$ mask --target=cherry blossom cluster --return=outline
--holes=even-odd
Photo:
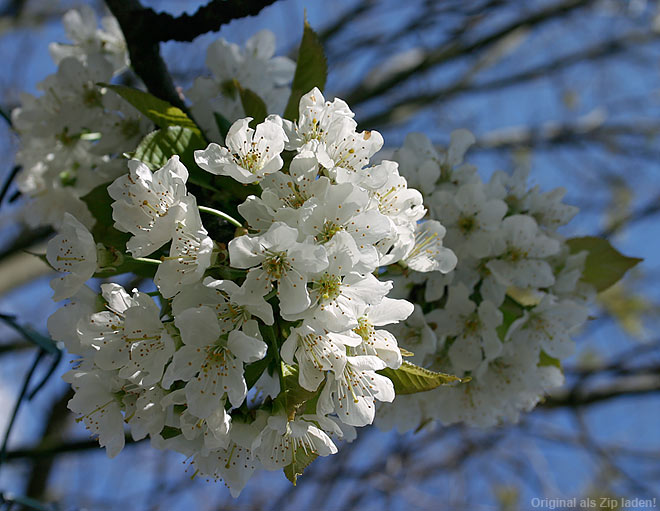
[[[546,193],[527,185],[527,171],[517,170],[512,174],[496,171],[487,184],[479,177],[474,166],[463,162],[465,153],[475,140],[472,134],[464,130],[452,132],[450,147],[440,154],[424,134],[410,134],[394,157],[410,184],[423,190],[431,218],[439,220],[447,229],[445,241],[459,257],[456,270],[448,274],[405,272],[397,281],[398,296],[406,297],[415,303],[415,310],[407,320],[392,329],[403,346],[414,353],[413,361],[431,369],[471,378],[471,382],[459,386],[438,388],[421,394],[398,397],[394,404],[382,407],[377,422],[384,430],[393,427],[406,431],[430,420],[447,424],[459,422],[482,426],[517,420],[520,412],[534,407],[546,391],[563,383],[560,361],[572,353],[575,345],[570,336],[587,320],[587,304],[594,294],[593,287],[580,281],[587,253],[571,254],[558,228],[568,223],[578,210],[561,202],[566,190],[559,188]]]
[[[30,224],[53,224],[57,232],[48,245],[46,259],[61,274],[51,281],[55,301],[68,300],[48,321],[50,335],[78,357],[65,377],[76,393],[68,405],[113,457],[124,448],[126,423],[134,440],[149,438],[153,447],[179,452],[189,459],[194,476],[223,481],[236,496],[257,469],[283,469],[292,481],[316,457],[336,453],[336,440],[352,441],[357,429],[372,423],[405,431],[431,421],[488,425],[515,419],[563,380],[559,363],[573,351],[571,335],[585,320],[593,289],[580,281],[587,253],[571,254],[559,230],[578,210],[562,203],[563,189],[544,193],[528,185],[526,172],[495,173],[487,183],[462,159],[475,138],[463,129],[453,133],[448,151],[439,153],[425,136],[412,133],[390,161],[376,159],[384,140],[377,131],[358,131],[353,112],[342,99],[327,100],[317,87],[301,97],[295,121],[261,112],[259,122],[248,115],[242,94],[248,90],[270,112],[282,113],[292,92],[295,62],[275,55],[274,35],[262,30],[240,48],[221,39],[209,45],[206,62],[211,76],[196,78],[184,95],[191,116],[177,110],[200,142],[191,149],[157,160],[127,159],[155,127],[148,118],[104,85],[127,69],[129,58],[116,20],[104,17],[100,30],[90,8],[66,14],[65,25],[73,44],[50,47],[59,70],[40,84],[41,97],[26,95],[11,117],[21,137],[19,189],[27,199],[26,218]],[[393,384],[404,369],[427,377],[396,398]],[[107,226],[93,208],[87,194],[100,188],[105,199]],[[438,372],[456,375],[469,383],[447,387]],[[233,189],[250,190],[235,200]]]
[[[415,270],[448,272],[457,264],[455,254],[441,244],[446,230],[436,221],[421,222],[426,213],[421,193],[408,187],[395,162],[368,163],[384,142],[378,132],[357,132],[352,112],[343,100],[327,101],[317,88],[301,98],[298,120],[293,123],[273,114],[253,128],[251,118],[239,119],[228,129],[224,146],[213,143],[195,153],[195,160],[203,170],[261,188],[237,208],[246,221],[245,225],[197,200],[187,189],[188,171],[176,155],[155,172],[138,160],[128,162],[129,171],[108,185],[114,228],[129,235],[125,253],[113,254],[98,245],[87,227],[67,212],[59,233],[49,242],[47,260],[64,274],[51,282],[57,300],[70,299],[70,303],[50,317],[50,334],[82,358],[66,376],[76,392],[70,404],[112,457],[124,447],[124,421],[136,440],[148,435],[155,447],[175,450],[191,458],[197,475],[222,480],[237,495],[258,466],[270,470],[289,466],[302,456],[324,456],[336,452],[334,438],[354,437],[354,428],[373,423],[377,401],[391,402],[395,396],[392,380],[376,371],[399,368],[403,359],[394,335],[381,327],[405,320],[413,311],[412,303],[387,297],[393,283],[376,277],[380,268],[400,262]],[[129,292],[117,283],[102,283],[100,297],[84,285],[97,272],[127,261],[154,265],[156,293]],[[202,223],[201,212],[242,226],[231,240],[213,239]],[[233,279],[216,278],[223,272],[232,271]]]
[[[210,44],[207,50],[206,65],[211,72],[211,76],[196,77],[190,89],[186,91],[186,96],[192,103],[190,110],[196,121],[211,140],[223,141],[214,114],[220,114],[231,122],[247,116],[240,100],[238,87],[251,90],[263,100],[269,112],[283,112],[291,90],[290,86],[295,70],[295,62],[285,56],[275,56],[276,43],[274,34],[268,30],[262,30],[247,40],[244,48],[220,38]]]
[[[49,224],[57,227],[61,225],[66,212],[72,214],[88,227],[93,226],[94,220],[86,205],[80,198],[97,186],[115,178],[125,172],[125,165],[119,157],[123,151],[132,150],[149,130],[150,122],[128,103],[97,84],[107,82],[128,69],[128,53],[121,30],[113,16],[101,19],[102,28],[97,28],[97,19],[91,7],[83,6],[78,10],[72,10],[66,13],[63,20],[66,32],[73,44],[50,44],[50,53],[58,67],[57,72],[49,76],[36,87],[44,94],[37,97],[24,92],[21,96],[21,106],[12,112],[12,125],[21,137],[16,163],[22,168],[16,179],[20,192],[31,200],[24,210],[25,221],[33,226]]]
[[[66,33],[72,44],[51,43],[49,50],[58,70],[38,85],[41,95],[21,94],[21,106],[12,112],[12,123],[21,140],[16,162],[21,168],[16,181],[23,196],[30,198],[29,205],[22,210],[25,221],[31,226],[50,225],[59,228],[67,211],[91,229],[95,219],[81,198],[97,186],[125,173],[125,165],[120,157],[122,153],[132,151],[153,127],[152,123],[128,103],[98,84],[105,83],[126,73],[130,63],[123,35],[115,18],[111,16],[102,17],[100,29],[95,14],[91,6],[83,5],[66,13],[62,19]],[[296,64],[288,57],[274,57],[275,41],[273,32],[263,30],[248,40],[244,49],[219,38],[208,47],[207,64],[213,77],[198,77],[186,95],[192,103],[190,110],[210,140],[222,141],[214,115],[219,113],[231,122],[245,116],[236,83],[255,92],[263,99],[271,112],[283,112]]]

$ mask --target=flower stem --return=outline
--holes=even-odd
[[[140,257],[133,257],[132,259],[139,262],[151,264],[161,264],[162,261],[160,260],[150,258]]]
[[[215,215],[229,222],[237,227],[242,227],[242,224],[237,220],[225,213],[215,209],[209,207],[203,206],[198,206],[198,209],[202,212],[204,212]]]

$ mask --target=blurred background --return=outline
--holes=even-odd
[[[110,461],[66,407],[70,392],[60,378],[70,365],[70,357],[43,354],[14,329],[0,324],[0,436],[14,423],[0,458],[0,510],[232,510],[528,510],[546,498],[594,498],[592,509],[613,509],[598,497],[632,499],[623,509],[643,509],[636,497],[660,504],[660,206],[660,4],[649,0],[407,0],[335,0],[328,2],[281,0],[252,17],[223,26],[218,35],[239,44],[264,27],[276,33],[279,53],[295,56],[305,14],[324,42],[330,71],[326,97],[344,98],[356,113],[361,129],[377,129],[384,135],[387,151],[400,146],[409,131],[422,131],[441,147],[454,129],[469,128],[479,141],[466,157],[486,179],[494,170],[530,167],[532,183],[546,190],[562,185],[568,192],[565,201],[582,209],[563,234],[605,236],[624,254],[646,259],[621,282],[600,296],[586,329],[579,335],[577,353],[564,366],[567,383],[516,424],[485,430],[456,426],[427,426],[404,435],[363,427],[354,443],[334,456],[317,460],[293,488],[280,472],[256,474],[236,501],[222,484],[193,479],[182,456],[153,450],[146,442],[130,443],[116,459]],[[11,181],[17,140],[7,123],[0,119],[0,186],[7,188],[0,210],[0,314],[15,316],[17,323],[45,334],[46,319],[54,310],[48,267],[27,252],[43,251],[48,229],[30,230],[18,223],[21,202]],[[5,116],[18,105],[21,91],[36,92],[35,84],[57,69],[47,54],[49,41],[67,42],[60,21],[62,13],[82,2],[39,0],[0,0],[0,108]],[[161,50],[177,85],[187,89],[195,76],[209,74],[204,65],[206,47],[218,34],[207,34],[190,43],[164,43]],[[196,11],[201,1],[143,0],[143,4],[175,14]],[[53,371],[34,398],[26,397]],[[104,3],[89,1],[100,15]],[[32,384],[23,389],[28,373]]]

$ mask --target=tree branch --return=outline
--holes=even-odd
[[[206,5],[201,7],[192,15],[185,14],[175,17],[167,13],[156,13],[153,9],[142,6],[139,0],[106,0],[106,4],[119,23],[127,43],[132,68],[142,80],[150,93],[184,110],[185,106],[174,86],[171,76],[161,55],[159,43],[172,40],[181,41],[191,41],[201,34],[217,30],[223,25],[235,19],[254,15],[277,0],[213,0]]]
[[[205,33],[219,30],[221,26],[233,20],[256,15],[264,8],[276,2],[278,0],[212,0],[206,5],[202,6],[192,15],[185,13],[177,17],[165,12],[156,13],[151,9],[145,9],[144,13],[146,25],[150,27],[153,40],[162,42],[171,40],[185,42],[193,41],[197,37]]]
[[[398,122],[404,120],[396,113],[404,111],[407,117],[411,117],[423,108],[438,101],[445,103],[455,96],[470,93],[482,93],[522,84],[531,81],[548,77],[552,74],[587,61],[594,61],[604,58],[608,58],[637,46],[657,41],[660,36],[655,33],[632,32],[623,36],[591,46],[557,58],[521,72],[479,83],[470,83],[475,74],[471,69],[451,84],[428,93],[408,95],[387,106],[387,108],[371,115],[367,118],[361,120],[361,124],[370,128],[385,124],[393,121]]]
[[[540,406],[546,408],[569,407],[578,407],[585,406],[621,397],[628,397],[644,395],[660,392],[660,378],[657,374],[650,374],[640,374],[614,379],[607,384],[592,390],[586,390],[580,385],[561,393],[557,393],[547,398]]]
[[[70,453],[95,449],[100,449],[98,441],[94,439],[85,440],[61,443],[54,445],[42,445],[31,448],[15,449],[6,453],[6,461],[10,461],[22,459],[38,460],[39,459],[48,459],[64,453]],[[125,439],[125,445],[126,447],[138,444],[144,440],[134,441],[129,435]]]
[[[418,63],[393,75],[387,79],[371,87],[362,84],[352,91],[343,94],[348,104],[353,105],[381,95],[396,86],[406,81],[413,76],[418,76],[422,73],[441,63],[445,63],[465,55],[468,55],[487,47],[519,29],[536,25],[567,14],[577,9],[589,6],[594,0],[565,0],[515,20],[497,30],[470,43],[464,43],[457,41],[453,41],[430,52]]]

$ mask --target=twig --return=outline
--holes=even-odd
[[[30,382],[35,371],[39,363],[45,352],[41,348],[38,352],[32,365],[28,371],[24,379],[23,385],[20,392],[5,433],[2,445],[0,449],[0,467],[7,458],[7,446],[10,435],[20,407],[27,393]]]

